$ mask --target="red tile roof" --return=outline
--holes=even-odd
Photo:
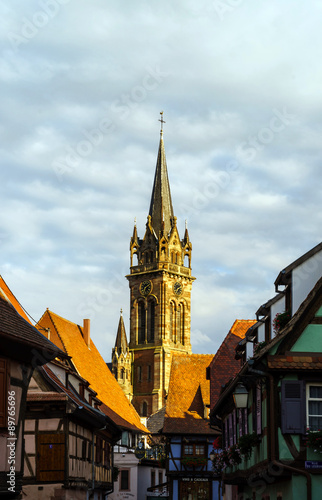
[[[302,355],[290,355],[280,355],[268,356],[268,368],[272,369],[281,370],[322,370],[322,355],[312,355],[308,354]]]
[[[24,350],[26,360],[28,352],[28,360],[31,356],[34,365],[41,365],[53,359],[57,356],[67,357],[62,351],[58,349],[56,345],[51,342],[17,312],[13,305],[0,295],[0,335],[2,346],[2,352],[7,347],[12,351],[5,354],[14,357],[17,353],[20,357]],[[16,345],[16,349],[12,349],[12,345]]]
[[[214,356],[210,355],[191,354],[193,355],[175,354],[172,359],[171,371],[168,396],[167,399],[163,432],[170,433],[182,432],[192,434],[206,434],[217,433],[209,428],[209,422],[205,417],[206,405],[209,405],[210,399],[210,391],[209,382],[206,378],[206,370]]]
[[[238,373],[241,367],[241,362],[235,359],[235,349],[239,341],[245,337],[246,333],[251,326],[257,322],[254,320],[236,320],[210,363],[211,393],[211,408],[213,408],[221,392],[223,386]]]
[[[25,311],[8,286],[1,275],[0,276],[0,296],[1,296],[13,305],[13,306],[20,315],[27,321],[32,324],[29,318],[25,312]]]
[[[91,338],[90,341],[90,347],[87,346],[83,337],[83,331],[82,327],[63,318],[52,312],[47,309],[38,323],[39,327],[50,328],[50,337],[52,341],[69,355],[72,356],[72,362],[78,374],[89,382],[92,389],[97,392],[97,396],[110,410],[110,414],[106,413],[116,423],[118,417],[126,428],[139,430],[143,432],[148,432],[145,426],[141,423],[140,418],[132,405],[126,397],[120,386],[110,371]],[[110,416],[114,414],[115,420]],[[103,404],[100,408],[103,410]]]

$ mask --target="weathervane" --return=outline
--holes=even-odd
[[[161,129],[160,133],[162,136],[163,132],[163,123],[167,123],[163,120],[163,110],[161,113],[160,111],[161,119],[158,120],[161,122]]]

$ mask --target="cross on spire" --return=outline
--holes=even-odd
[[[163,120],[163,110],[161,113],[160,111],[161,119],[157,120],[161,122],[161,128],[160,133],[162,136],[163,132],[163,123],[167,123]]]

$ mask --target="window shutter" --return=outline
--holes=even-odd
[[[240,438],[243,434],[243,411],[244,410],[240,409],[238,411],[238,415],[239,431],[239,436]]]
[[[228,418],[229,418],[229,446],[232,446],[233,444],[233,421],[232,414],[230,414]]]
[[[256,389],[256,431],[257,435],[261,435],[262,431],[262,410],[261,391],[261,384],[257,384]]]
[[[248,434],[248,410],[246,407],[244,410],[244,434]]]
[[[306,423],[305,418],[305,404],[306,400],[305,395],[305,386],[304,381],[289,381],[283,380],[281,387],[281,408],[282,420],[281,425],[282,429],[282,433],[301,434],[305,434]]]

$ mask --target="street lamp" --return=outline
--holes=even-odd
[[[212,450],[209,455],[209,457],[212,463],[214,460],[216,455],[214,451]]]
[[[239,382],[236,387],[234,392],[233,395],[234,402],[237,409],[246,408],[247,408],[248,396],[248,392],[245,386],[240,382]]]

